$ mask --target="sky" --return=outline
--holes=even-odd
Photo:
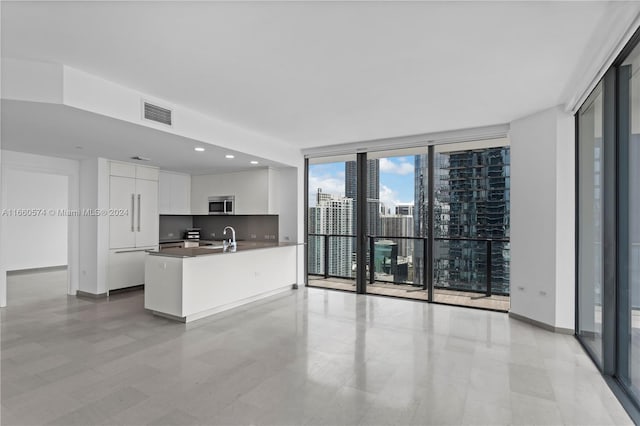
[[[395,205],[408,203],[413,204],[414,200],[414,156],[380,158],[380,200],[393,214]],[[322,192],[344,197],[345,189],[345,162],[337,163],[313,164],[309,166],[309,206],[315,205],[315,195],[318,188],[322,188]]]

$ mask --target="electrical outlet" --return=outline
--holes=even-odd
[[[174,233],[170,233],[169,232],[168,237],[173,237],[174,235]]]
[[[215,238],[215,233],[211,233],[210,236],[213,238]]]
[[[284,239],[286,241],[290,241],[290,237],[289,236],[285,236]]]

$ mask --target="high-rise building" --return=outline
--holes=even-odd
[[[367,160],[367,235],[380,235],[380,186],[379,159]],[[352,221],[354,228],[356,223],[355,217],[356,213],[355,201],[357,194],[357,162],[348,160],[345,164],[345,197],[354,199],[354,216]],[[355,227],[352,234],[355,235]]]
[[[408,237],[413,236],[414,231],[413,226],[413,216],[407,215],[400,215],[384,215],[380,217],[381,223],[381,235],[391,237]],[[404,257],[413,256],[414,245],[413,240],[399,239],[397,240],[398,250],[398,255]]]
[[[436,157],[436,179],[437,198],[441,206],[446,205],[447,209],[437,209],[435,216],[435,223],[436,236],[502,239],[509,238],[509,165],[510,153],[509,146],[440,153]],[[487,244],[483,242],[453,240],[437,243],[434,255],[435,284],[460,289],[482,291],[486,290],[486,280]],[[492,291],[496,293],[509,294],[509,251],[501,242],[495,242],[489,255],[492,268]]]
[[[509,162],[510,155],[509,146],[437,153],[435,160],[434,206],[435,237],[495,238],[500,239],[509,237]],[[434,251],[434,284],[440,286],[468,290],[484,291],[486,287],[486,243],[463,241],[436,241]],[[415,236],[428,236],[427,196],[428,188],[428,155],[417,155],[415,159],[415,190],[416,202],[413,213]],[[491,252],[492,277],[492,292],[509,294],[509,250],[505,244],[495,242]],[[413,263],[415,284],[422,284],[424,261],[421,241],[415,243]]]
[[[414,236],[419,237],[426,237],[428,234],[428,157],[425,153],[424,155],[416,155],[414,159],[414,201],[413,216]],[[421,286],[425,284],[423,279],[425,254],[423,249],[424,245],[422,240],[414,240],[413,261],[413,281],[414,285]]]
[[[315,206],[309,207],[309,234],[321,234],[348,235],[352,232],[353,208],[353,199],[345,197],[340,197],[325,193],[318,189]],[[352,277],[352,254],[354,250],[354,238],[333,236],[328,238],[329,252],[328,262],[329,270],[329,275],[343,277]],[[324,273],[325,254],[324,247],[325,236],[309,236],[309,273],[320,274]]]
[[[395,207],[395,214],[398,215],[408,215],[413,216],[414,206],[414,204],[397,204]]]

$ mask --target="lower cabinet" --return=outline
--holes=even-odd
[[[145,260],[146,250],[153,249],[157,249],[157,247],[148,247],[140,249],[134,249],[110,250],[109,253],[107,273],[107,284],[109,290],[113,290],[135,286],[144,284],[145,280]]]

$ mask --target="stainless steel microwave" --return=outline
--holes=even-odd
[[[211,215],[230,215],[234,214],[235,200],[235,196],[209,196],[208,199],[208,213]]]

